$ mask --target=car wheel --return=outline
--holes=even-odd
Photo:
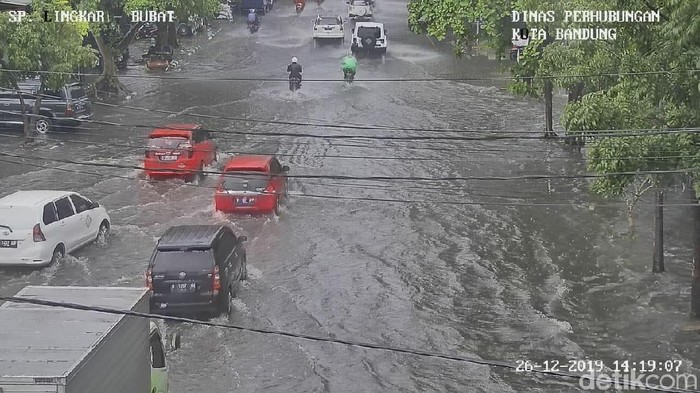
[[[178,30],[178,34],[181,36],[188,36],[192,35],[192,32],[188,25],[181,25]]]
[[[52,265],[59,261],[65,257],[65,250],[63,244],[58,244],[60,245],[57,245],[52,254],[52,257],[48,265]]]
[[[230,287],[228,291],[227,302],[226,311],[226,315],[230,316],[232,314],[233,310],[233,300],[235,297],[232,289]]]
[[[274,214],[275,216],[279,216],[280,215],[279,202],[279,197],[277,197],[276,200],[274,208]]]
[[[35,127],[35,131],[40,134],[44,134],[48,133],[51,129],[51,123],[50,119],[46,118],[41,118],[36,120]]]
[[[200,162],[200,164],[198,172],[198,176],[200,180],[203,180],[205,178],[206,174],[204,170],[204,162]]]
[[[104,242],[109,233],[110,227],[109,223],[107,220],[103,220],[101,224],[100,225],[97,236],[96,241],[100,241]]]
[[[242,280],[246,280],[248,279],[247,270],[247,260],[244,258],[242,262],[242,269],[241,278]]]

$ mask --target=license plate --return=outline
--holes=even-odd
[[[334,29],[331,27],[324,27],[324,30],[328,31],[332,31]]]
[[[17,242],[16,240],[0,240],[0,248],[17,248],[18,243]]]
[[[167,155],[163,156],[160,156],[160,159],[163,161],[173,161],[177,160],[178,157],[176,156]]]
[[[239,205],[250,205],[255,203],[255,198],[251,197],[243,197],[239,198],[236,198],[236,204]]]
[[[196,283],[179,283],[175,284],[171,284],[171,292],[176,293],[187,293],[194,292],[196,289]]]

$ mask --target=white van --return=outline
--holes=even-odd
[[[19,191],[0,199],[0,265],[9,266],[48,266],[66,255],[108,234],[111,223],[105,208],[83,196],[73,192],[36,190],[34,191]]]

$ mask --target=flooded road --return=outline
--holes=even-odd
[[[667,274],[651,275],[651,200],[640,201],[638,239],[627,240],[624,205],[589,195],[584,179],[432,181],[290,178],[290,197],[279,218],[226,216],[213,211],[214,175],[195,185],[178,181],[148,182],[136,167],[141,164],[145,137],[152,126],[178,121],[197,122],[215,131],[221,159],[239,153],[277,154],[293,175],[424,177],[474,177],[581,174],[586,170],[581,156],[554,142],[536,139],[545,124],[539,102],[512,96],[496,87],[503,82],[369,82],[362,79],[480,78],[494,76],[495,64],[481,58],[454,60],[449,51],[407,31],[405,2],[384,0],[376,8],[376,19],[386,24],[390,42],[386,59],[360,59],[357,80],[349,89],[343,83],[306,81],[295,95],[280,81],[292,56],[300,58],[306,79],[341,79],[340,58],[350,46],[312,45],[311,21],[317,12],[311,3],[300,17],[284,1],[262,19],[260,31],[252,36],[241,22],[223,23],[214,38],[194,37],[184,45],[199,48],[166,76],[191,79],[173,80],[137,77],[146,73],[134,66],[123,80],[136,93],[117,107],[95,104],[96,120],[114,122],[121,126],[92,125],[72,133],[51,134],[43,145],[20,149],[18,137],[0,136],[2,151],[37,158],[24,165],[2,162],[0,197],[20,189],[71,189],[106,205],[114,225],[106,245],[91,245],[53,266],[37,271],[7,269],[0,271],[1,295],[12,295],[26,285],[75,285],[142,286],[145,267],[158,237],[171,225],[226,222],[250,239],[247,246],[249,280],[244,286],[230,322],[240,325],[511,362],[580,359],[620,360],[683,359],[684,370],[698,374],[696,337],[680,331],[689,311],[690,241],[687,210],[671,206],[666,208]],[[183,325],[183,348],[170,356],[172,392],[453,391],[574,391],[578,382],[470,364],[231,330]],[[426,137],[464,136],[481,138],[500,133],[513,139],[447,140],[334,139],[290,134]],[[304,123],[386,125],[399,130],[325,128]],[[318,13],[344,14],[344,6],[326,2]],[[114,164],[112,169],[53,161],[74,160]],[[296,125],[238,121],[234,117],[300,123]],[[669,204],[686,202],[679,195],[670,197]],[[255,81],[212,80],[249,77]],[[455,129],[439,133],[415,129]]]

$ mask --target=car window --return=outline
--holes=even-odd
[[[160,138],[150,138],[148,142],[148,148],[161,149],[176,149],[180,145],[184,145],[188,140],[187,138],[177,137],[162,137]]]
[[[0,226],[1,224],[0,230],[5,230],[7,226],[14,231],[17,230],[23,230],[30,229],[37,224],[37,212],[33,207],[0,205]]]
[[[49,202],[51,203],[46,204],[43,209],[43,224],[48,225],[58,220],[56,208],[53,202]]]
[[[218,263],[224,263],[232,252],[235,246],[235,239],[228,233],[224,233],[221,238],[219,242],[217,252],[216,250],[216,255]]]
[[[200,143],[205,141],[207,136],[205,131],[199,130],[194,130],[193,133],[193,139],[195,143]]]
[[[86,92],[85,91],[81,85],[71,85],[66,87],[67,92],[69,97],[67,98],[74,98],[72,99],[80,98],[86,96]]]
[[[168,251],[158,250],[153,261],[153,271],[158,273],[177,271],[209,271],[213,269],[214,262],[212,250],[172,251]]]
[[[324,25],[338,25],[339,23],[339,22],[337,18],[329,17],[324,17],[320,20],[319,24]]]
[[[267,186],[269,181],[269,177],[266,173],[260,172],[227,171],[224,174],[222,186],[225,190],[234,191],[251,191],[262,192]]]
[[[58,215],[58,219],[61,220],[69,217],[75,214],[73,207],[67,196],[56,201],[55,202],[56,208]]]
[[[363,38],[369,37],[380,38],[381,34],[380,28],[376,27],[366,27],[362,26],[357,28],[357,36]]]
[[[74,194],[70,196],[70,197],[76,210],[76,213],[81,213],[90,209],[92,203],[86,199],[77,195]]]
[[[61,92],[57,90],[58,91],[48,90],[43,90],[38,93],[44,97],[42,98],[61,98]]]
[[[278,160],[277,159],[273,159],[271,162],[271,173],[275,174],[279,174],[282,173],[282,168]]]

